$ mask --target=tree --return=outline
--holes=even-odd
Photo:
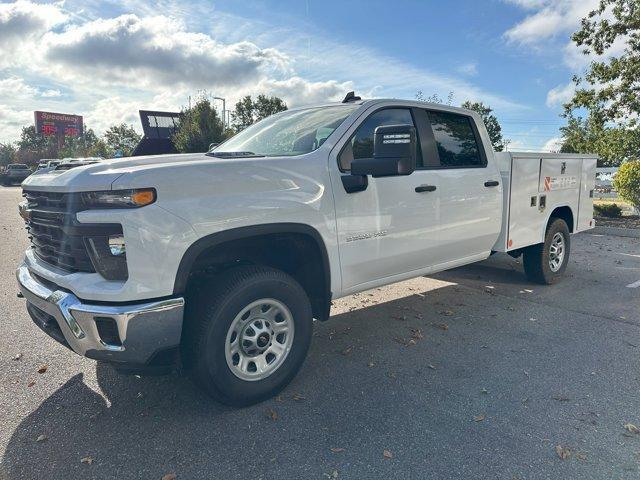
[[[267,97],[266,95],[260,94],[254,101],[251,96],[246,96],[236,103],[234,111],[232,115],[234,128],[238,132],[246,128],[256,122],[271,115],[288,109],[286,103],[281,99],[275,96]]]
[[[572,100],[565,105],[567,115],[576,109],[585,108],[599,121],[625,124],[630,127],[637,125],[637,119],[640,114],[640,6],[637,0],[601,0],[598,8],[592,11],[582,21],[581,29],[573,35],[572,39],[585,55],[598,56],[596,60],[592,61],[583,78],[575,76],[573,80],[576,85],[576,91]],[[618,50],[623,44],[625,49],[619,54],[614,56],[612,47]]]
[[[447,96],[446,102],[436,93],[435,93],[426,98],[422,90],[418,90],[415,96],[416,100],[421,101],[432,103],[445,104],[451,106],[453,101],[454,91],[450,91]]]
[[[486,106],[481,102],[477,102],[465,101],[461,106],[464,108],[474,111],[481,115],[490,138],[494,150],[499,152],[504,150],[505,147],[509,142],[503,139],[501,127],[496,116],[492,114],[493,111],[490,107]]]
[[[58,158],[58,148],[57,139],[53,136],[45,136],[37,134],[34,126],[22,127],[21,136],[17,143],[18,150],[16,154],[16,159],[20,162],[35,166],[43,158]]]
[[[620,196],[624,199],[628,201],[634,206],[636,210],[640,210],[640,160],[636,160],[623,163],[613,181],[613,186]]]
[[[123,123],[119,125],[113,125],[107,129],[103,136],[106,148],[112,152],[112,156],[117,150],[122,150],[122,156],[130,156],[136,146],[140,142],[141,137],[135,130],[133,126]]]
[[[179,152],[207,152],[211,143],[218,143],[226,139],[224,126],[222,121],[209,99],[205,96],[201,96],[191,108],[183,109],[182,114],[183,115],[177,130],[173,137],[174,144]]]
[[[640,151],[640,130],[608,125],[600,118],[592,114],[585,119],[571,115],[567,115],[568,121],[567,125],[560,128],[562,135],[562,145],[560,151],[564,153],[595,153],[600,157],[598,166],[619,166],[623,161],[635,159]]]
[[[3,167],[11,163],[14,163],[16,160],[17,149],[13,144],[9,143],[0,143],[0,167]]]
[[[96,156],[102,156],[95,153],[96,147],[101,141],[94,132],[93,129],[85,127],[83,134],[76,137],[65,137],[64,142],[58,152],[58,157],[61,158],[70,157],[74,158]]]

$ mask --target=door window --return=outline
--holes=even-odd
[[[429,111],[428,114],[435,139],[439,156],[441,166],[450,168],[457,167],[479,167],[486,166],[477,141],[471,118],[467,116],[446,112],[439,112]]]
[[[376,112],[370,115],[358,128],[355,133],[347,143],[339,155],[339,165],[341,171],[349,171],[352,160],[362,158],[373,158],[374,134],[375,129],[380,126],[406,124],[415,126],[413,120],[410,110],[405,108],[388,108]],[[422,158],[419,150],[417,159]]]

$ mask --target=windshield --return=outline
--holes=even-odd
[[[291,156],[304,154],[315,150],[320,147],[329,136],[359,105],[353,104],[345,104],[326,107],[320,107],[283,112],[269,117],[249,127],[222,144],[212,149],[209,153],[215,156],[282,156]]]

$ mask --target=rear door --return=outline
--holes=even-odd
[[[465,259],[489,253],[499,234],[501,226],[502,193],[501,176],[496,165],[488,162],[487,155],[473,117],[453,112],[429,110],[427,113],[440,164],[430,172],[433,176],[433,180],[438,186],[439,210],[439,234],[438,263],[463,263]]]

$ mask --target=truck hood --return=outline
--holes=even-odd
[[[120,159],[111,159],[88,165],[76,167],[68,170],[53,170],[43,173],[33,174],[22,183],[23,189],[60,192],[68,192],[110,190],[114,182],[121,176],[136,170],[200,161],[211,160],[211,158],[202,153],[183,154],[131,157]]]

